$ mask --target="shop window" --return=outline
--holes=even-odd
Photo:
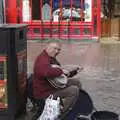
[[[52,18],[53,16],[53,21],[60,21],[58,20],[67,21],[81,21],[81,17],[85,17],[83,16],[85,9],[85,7],[84,0],[71,0],[73,1],[69,0],[64,0],[60,1],[58,0],[54,0],[53,5],[53,11]]]
[[[92,5],[91,6],[92,0],[31,0],[32,2],[31,1],[32,9],[32,20],[42,20],[43,22],[50,21],[56,22],[61,21],[86,21],[91,22],[92,17],[91,13]]]

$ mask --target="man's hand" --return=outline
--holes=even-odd
[[[78,67],[77,68],[77,72],[81,72],[84,68],[85,67],[80,66]]]
[[[67,76],[71,75],[70,74],[68,70],[62,69],[64,74]]]

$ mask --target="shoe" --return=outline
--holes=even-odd
[[[80,116],[77,116],[76,120],[89,120],[89,116],[82,115],[78,115]]]

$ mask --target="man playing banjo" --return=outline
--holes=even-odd
[[[77,67],[78,68],[70,72],[63,69],[62,68],[60,64],[57,60],[56,58],[57,56],[60,52],[61,48],[61,44],[56,42],[52,42],[54,43],[49,43],[47,46],[37,58],[35,61],[34,68],[33,85],[33,92],[34,98],[38,99],[42,98],[46,98],[51,94],[53,94],[53,96],[55,99],[59,96],[61,99],[61,116],[62,116],[64,112],[64,114],[68,113],[70,111],[77,100],[79,96],[79,90],[81,89],[81,85],[80,80],[76,79],[69,79],[69,77],[71,77],[77,74],[78,70],[82,70],[82,66],[81,68]],[[58,78],[62,76],[62,75],[65,76],[67,76],[67,82],[65,82],[64,87],[58,88],[54,86],[56,85],[51,84],[51,82],[47,79],[53,79],[58,77]],[[66,77],[64,78],[66,81]]]

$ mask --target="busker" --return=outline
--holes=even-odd
[[[75,104],[79,96],[79,92],[81,88],[81,84],[79,79],[72,78],[68,79],[66,86],[64,88],[58,89],[52,86],[48,80],[45,78],[55,78],[60,76],[63,74],[65,74],[68,78],[73,76],[77,74],[78,70],[77,72],[78,69],[72,73],[71,73],[68,71],[61,69],[61,67],[55,67],[51,66],[54,64],[55,65],[61,66],[61,64],[57,61],[56,57],[58,56],[60,52],[62,47],[60,43],[54,42],[50,43],[49,43],[45,49],[37,57],[35,61],[34,67],[33,85],[33,95],[35,99],[39,99],[44,98],[46,99],[50,94],[53,94],[53,96],[55,99],[59,96],[61,100],[61,116],[65,116],[71,110]],[[82,70],[82,67],[79,69]],[[72,74],[74,75],[71,75]]]

